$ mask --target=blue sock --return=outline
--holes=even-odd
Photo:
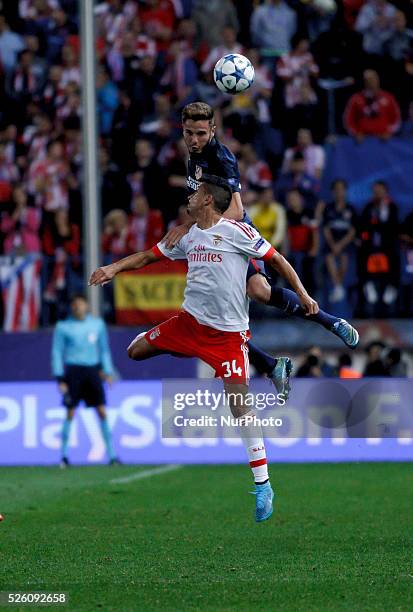
[[[319,311],[316,315],[312,315],[306,316],[305,310],[302,307],[299,299],[296,293],[291,290],[274,286],[271,286],[271,297],[268,304],[280,309],[287,314],[293,315],[307,320],[311,320],[320,324],[328,330],[331,330],[334,324],[339,321],[339,318],[329,314],[321,309]]]
[[[108,424],[107,419],[101,419],[101,427],[102,435],[104,439],[108,455],[110,460],[115,459],[115,454],[113,449],[112,442],[111,433]]]
[[[260,349],[251,342],[248,342],[249,354],[249,360],[255,368],[259,374],[270,374],[274,368],[278,360]]]
[[[62,433],[62,457],[67,457],[67,453],[69,438],[70,429],[71,423],[71,419],[66,418],[63,424]]]

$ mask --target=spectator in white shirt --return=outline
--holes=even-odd
[[[225,26],[231,26],[238,31],[239,25],[236,8],[231,0],[194,0],[191,16],[197,27],[199,39],[205,41],[211,49],[222,43],[222,31]]]
[[[290,51],[290,42],[297,29],[297,16],[294,10],[292,10],[284,0],[266,0],[264,4],[255,8],[252,15],[250,28],[252,41],[260,50],[261,54],[270,57],[278,57]]]
[[[394,31],[394,18],[396,11],[396,7],[385,0],[368,0],[362,7],[358,15],[355,25],[355,29],[363,35],[363,47],[365,52],[372,55],[382,55],[385,42],[390,38]]]
[[[231,26],[225,26],[222,31],[222,44],[211,49],[207,57],[203,63],[201,69],[203,73],[207,73],[212,70],[219,59],[225,55],[230,54],[243,54],[244,50],[242,45],[237,42],[237,34],[235,29]]]
[[[15,67],[17,63],[18,55],[25,47],[23,39],[16,33],[10,30],[10,28],[4,16],[0,14],[0,61],[6,73],[10,73]]]
[[[62,89],[72,82],[80,86],[81,77],[80,68],[77,55],[73,48],[69,45],[65,45],[62,50],[63,67],[61,80],[60,85]]]
[[[319,70],[309,47],[309,40],[297,34],[292,42],[292,48],[291,52],[283,56],[277,63],[277,75],[286,82],[284,91],[285,105],[288,109],[299,105],[314,104],[317,102],[317,96],[312,86],[311,79],[318,76]]]
[[[325,163],[325,153],[322,146],[314,144],[311,131],[308,129],[303,128],[298,130],[297,137],[297,144],[294,146],[286,149],[284,156],[282,170],[283,173],[290,171],[290,163],[296,152],[300,152],[303,154],[305,162],[305,173],[318,180],[321,178]]]

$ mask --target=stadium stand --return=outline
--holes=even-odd
[[[107,261],[147,246],[184,216],[186,150],[181,137],[180,111],[187,102],[203,99],[216,108],[219,137],[237,154],[242,175],[243,199],[258,223],[303,274],[320,303],[350,317],[391,317],[408,315],[412,307],[413,249],[411,160],[413,151],[413,15],[404,2],[377,0],[329,3],[275,0],[234,2],[227,0],[111,0],[95,3],[98,66],[97,91],[103,227],[102,250]],[[70,294],[82,288],[82,169],[78,2],[74,0],[23,0],[4,4],[0,20],[0,215],[0,248],[4,330],[27,329],[56,322]],[[256,83],[252,89],[235,97],[222,95],[214,86],[211,68],[217,58],[229,50],[246,53],[256,67]],[[25,321],[12,320],[16,301],[30,300]],[[13,277],[24,269],[24,282],[12,295]],[[113,321],[109,296],[105,314]],[[38,285],[42,288],[40,302],[35,296]]]

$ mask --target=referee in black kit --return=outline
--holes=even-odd
[[[102,318],[92,316],[88,311],[88,303],[85,297],[81,295],[75,295],[71,301],[71,316],[64,320],[57,323],[54,333],[52,349],[52,371],[59,384],[59,389],[63,396],[63,404],[68,408],[62,431],[62,449],[61,468],[67,467],[70,463],[67,456],[70,427],[78,403],[83,400],[86,406],[95,407],[100,419],[101,428],[109,459],[111,465],[119,463],[114,452],[105,407],[106,401],[103,383],[103,379],[112,384],[113,366],[105,323]]]

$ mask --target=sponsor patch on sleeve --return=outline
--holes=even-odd
[[[264,243],[264,239],[262,238],[260,238],[256,243],[253,248],[254,248],[254,250],[258,252],[261,247]]]

